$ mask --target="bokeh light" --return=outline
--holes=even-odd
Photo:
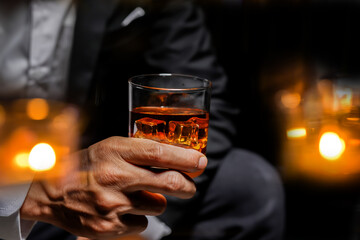
[[[34,120],[41,120],[45,119],[48,115],[49,111],[49,106],[46,100],[38,98],[37,98],[29,101],[26,109],[28,117]]]
[[[292,128],[294,129],[289,129],[287,132],[287,136],[289,139],[293,139],[302,138],[306,137],[307,133],[307,132],[305,128]]]
[[[339,137],[339,135],[333,132],[326,132],[321,136],[319,145],[319,149],[321,156],[328,160],[332,160],[331,161],[339,159],[345,150],[345,144],[344,140]]]
[[[299,93],[295,93],[284,91],[281,95],[281,103],[287,108],[292,109],[298,107],[301,101],[301,97]]]
[[[56,155],[54,150],[49,144],[45,143],[40,143],[33,147],[33,148],[30,153],[29,158],[29,166],[32,170],[37,171],[44,171],[49,170],[54,167],[54,166],[56,162]]]
[[[14,158],[14,160],[17,166],[19,166],[21,168],[25,168],[29,167],[29,153],[22,152],[24,153],[18,153]]]

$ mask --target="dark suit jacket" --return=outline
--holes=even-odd
[[[226,103],[226,88],[227,80],[223,70],[217,63],[208,33],[205,27],[203,14],[188,0],[144,0],[140,1],[118,0],[79,0],[78,5],[78,10],[69,77],[69,101],[78,103],[88,110],[90,122],[86,136],[85,146],[101,139],[114,135],[127,136],[128,126],[128,85],[127,81],[131,76],[148,73],[158,73],[162,72],[173,73],[190,74],[209,79],[213,84],[210,118],[209,142],[207,149],[207,154],[210,158],[209,169],[216,168],[216,161],[231,148],[232,138],[235,134],[235,126],[232,120],[237,111]],[[124,18],[128,20],[130,15],[137,16],[125,27]],[[145,14],[134,14],[139,11]]]
[[[218,65],[204,21],[203,13],[189,0],[146,0],[142,1],[124,0],[83,0],[78,2],[78,10],[69,79],[69,101],[77,103],[88,111],[89,122],[87,130],[84,134],[83,147],[110,136],[128,136],[128,80],[131,76],[149,73],[171,73],[190,74],[209,79],[213,83],[210,116],[210,124],[207,154],[209,161],[207,169],[204,174],[197,178],[198,189],[197,196],[190,201],[196,201],[201,195],[215,172],[220,161],[232,146],[232,138],[235,134],[234,116],[237,112],[226,101],[226,93],[227,79],[222,68]],[[176,199],[168,200],[168,215],[162,219],[170,226],[181,218],[184,209],[189,209],[189,202]],[[133,20],[127,26],[123,21],[140,9],[143,14]]]

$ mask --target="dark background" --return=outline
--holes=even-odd
[[[282,167],[279,158],[279,146],[280,142],[279,127],[281,123],[273,104],[273,96],[276,91],[299,80],[310,86],[316,78],[336,75],[359,76],[360,66],[360,1],[341,0],[325,1],[276,1],[272,0],[246,1],[235,0],[221,1],[199,1],[205,12],[206,19],[210,31],[213,36],[214,45],[221,63],[229,77],[230,83],[228,90],[232,101],[240,107],[241,112],[238,118],[238,139],[235,145],[253,150],[266,158],[282,174]],[[355,183],[338,186],[324,185],[301,181],[288,181],[284,178],[284,186],[286,197],[286,209],[287,215],[285,239],[294,240],[300,239],[313,240],[353,240],[360,239],[360,223],[358,215],[358,193],[360,187]]]

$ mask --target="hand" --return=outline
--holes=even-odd
[[[91,238],[111,239],[124,235],[137,233],[143,231],[147,225],[146,215],[160,215],[166,208],[166,199],[162,194],[172,195],[181,198],[191,198],[196,190],[194,183],[184,172],[193,173],[204,169],[207,163],[206,157],[199,152],[156,142],[151,140],[119,137],[111,137],[75,154],[70,159],[78,164],[64,176],[55,180],[45,179],[34,181],[20,212],[23,219],[44,221],[60,227],[76,235]]]
[[[147,240],[140,235],[138,234],[134,235],[136,234],[132,235],[128,235],[122,236],[118,238],[114,239],[115,240]],[[88,238],[82,237],[77,237],[77,240],[93,240]]]

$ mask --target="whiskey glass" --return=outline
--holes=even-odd
[[[135,76],[129,79],[129,137],[152,139],[156,141],[187,148],[192,148],[205,154],[207,145],[211,89],[211,82],[206,79],[194,76],[186,75],[162,73],[164,74],[148,74]]]

